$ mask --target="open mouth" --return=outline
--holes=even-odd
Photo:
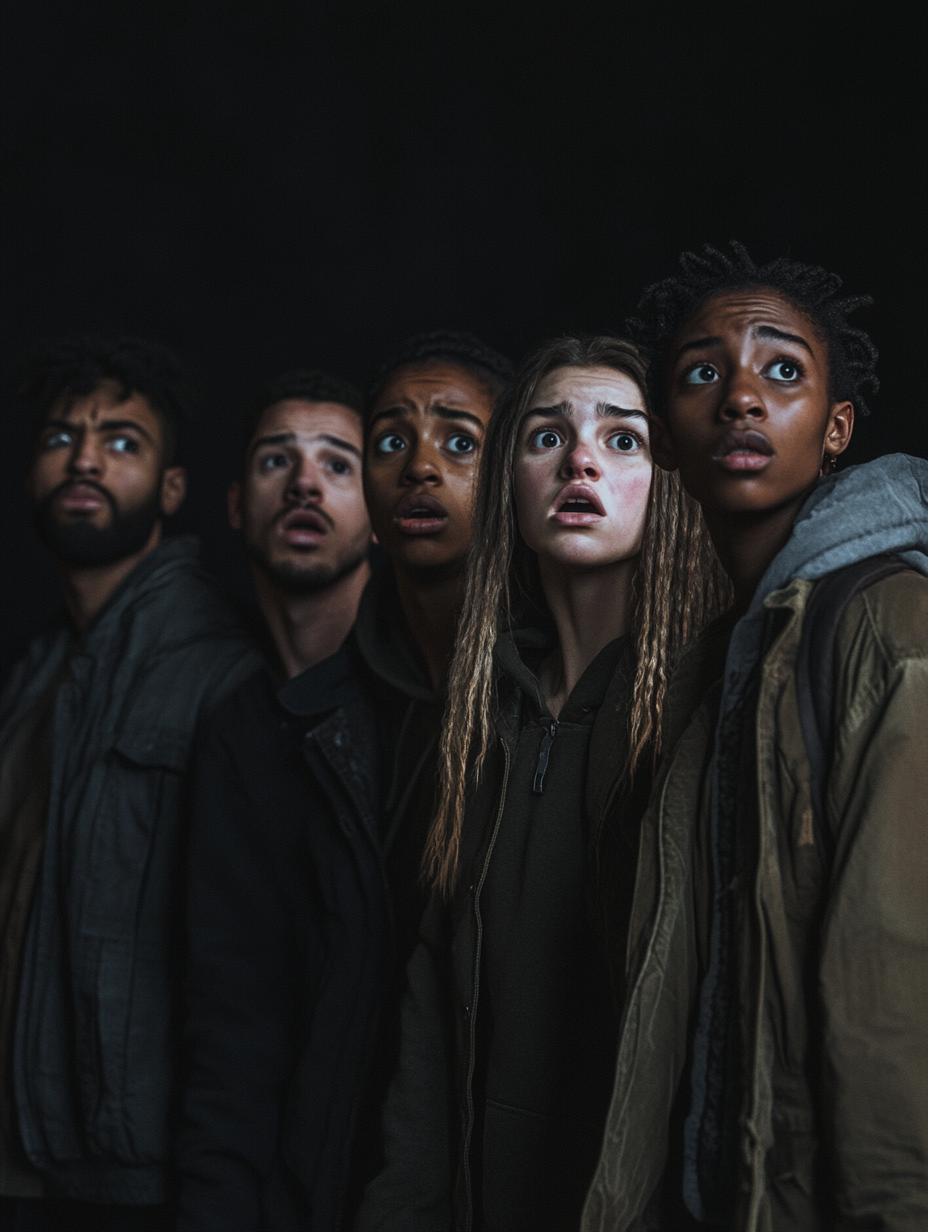
[[[554,506],[553,518],[561,526],[588,526],[598,522],[605,516],[605,510],[597,494],[588,484],[569,484],[559,493]]]
[[[735,473],[753,473],[765,469],[770,463],[775,455],[773,447],[763,434],[753,430],[739,432],[727,432],[719,442],[712,460],[727,471]]]
[[[59,508],[68,514],[77,514],[92,515],[105,506],[107,502],[102,492],[93,485],[82,483],[75,483],[66,486],[59,490],[54,499]]]
[[[433,497],[419,493],[410,493],[401,499],[394,510],[393,523],[402,534],[412,536],[434,535],[444,529],[448,522],[449,515],[443,505]]]
[[[282,518],[280,524],[280,534],[288,545],[298,548],[311,548],[317,546],[329,532],[329,525],[319,510],[304,508],[291,511]]]

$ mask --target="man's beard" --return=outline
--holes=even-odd
[[[162,515],[159,486],[139,505],[127,511],[120,511],[112,494],[99,484],[85,480],[79,481],[82,487],[91,487],[102,495],[110,507],[111,517],[108,525],[99,528],[84,520],[61,521],[54,515],[53,502],[61,491],[74,485],[74,480],[68,480],[34,506],[34,519],[40,539],[51,552],[64,563],[72,567],[85,568],[110,565],[140,552],[149,540],[156,524]]]
[[[273,561],[258,544],[248,543],[247,549],[250,556],[272,582],[291,595],[309,595],[326,589],[357,569],[367,559],[368,545],[345,560],[330,565],[318,562],[301,565],[291,560]]]

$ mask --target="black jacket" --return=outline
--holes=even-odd
[[[497,728],[500,737],[468,806],[462,838],[461,874],[450,906],[433,897],[422,924],[422,940],[409,965],[409,989],[403,1010],[401,1061],[386,1109],[387,1166],[367,1192],[357,1225],[366,1232],[448,1232],[449,1228],[498,1232],[565,1232],[576,1227],[597,1159],[614,1068],[622,953],[635,865],[637,828],[649,787],[643,774],[631,799],[620,788],[634,663],[627,643],[613,643],[590,665],[554,724],[533,672],[548,647],[544,638],[528,632],[500,641]]]
[[[17,1010],[14,1069],[18,1122],[25,1152],[53,1192],[91,1202],[156,1204],[166,1200],[175,1078],[175,985],[178,973],[179,857],[181,802],[189,752],[198,722],[255,664],[256,658],[230,609],[200,569],[194,539],[170,539],[146,556],[116,591],[81,644],[64,623],[37,641],[12,673],[0,703],[0,746],[71,658],[55,702],[52,774],[43,858],[30,917]]]
[[[417,880],[425,822],[416,819],[419,799],[431,799],[440,708],[409,648],[390,577],[375,577],[363,598],[358,629],[338,654],[282,685],[269,667],[249,679],[215,716],[198,758],[190,856],[188,911],[188,1070],[181,1147],[181,1232],[332,1231],[351,1218],[362,1185],[378,1167],[380,1110],[396,1054],[399,983],[420,916]]]

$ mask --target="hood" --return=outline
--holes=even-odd
[[[425,702],[443,703],[444,692],[434,689],[415,649],[401,606],[392,567],[388,559],[377,565],[362,595],[354,628],[355,642],[364,661],[373,672],[388,684],[408,697]]]
[[[834,571],[881,553],[896,553],[915,569],[928,575],[928,461],[896,453],[820,479],[798,514],[790,539],[773,561],[761,580],[747,613],[736,625],[729,648],[722,706],[723,714],[736,704],[759,655],[763,637],[766,597],[795,578],[815,581]]]

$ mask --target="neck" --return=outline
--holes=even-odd
[[[559,650],[541,667],[540,680],[552,714],[556,717],[585,670],[604,647],[628,630],[631,616],[632,588],[638,563],[638,556],[597,569],[580,572],[565,569],[548,560],[539,559],[543,590],[558,632]]]
[[[795,520],[808,494],[805,490],[800,496],[774,510],[759,513],[704,511],[707,526],[720,563],[732,582],[735,594],[735,611],[742,612],[747,611],[759,583],[772,561],[789,540]]]
[[[158,521],[153,528],[148,540],[141,550],[112,564],[81,568],[59,562],[57,566],[67,608],[74,623],[80,633],[85,634],[117,588],[148,553],[158,546],[161,540],[161,525]]]
[[[287,677],[291,679],[337,652],[355,621],[359,600],[371,573],[366,559],[330,585],[307,594],[297,594],[284,590],[254,562],[252,568],[259,605]]]
[[[463,595],[463,562],[456,562],[453,566],[405,571],[394,563],[394,572],[402,610],[414,642],[426,666],[432,687],[438,691],[445,683],[454,647],[457,622]]]

